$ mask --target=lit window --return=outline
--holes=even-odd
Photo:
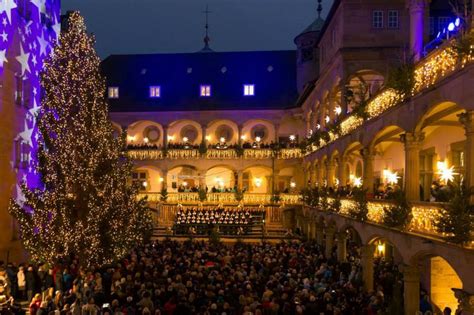
[[[254,85],[252,84],[248,84],[244,85],[244,96],[254,96]]]
[[[388,13],[388,20],[387,24],[388,28],[395,29],[399,28],[399,14],[398,10],[389,10]]]
[[[372,22],[372,27],[375,28],[383,28],[383,11],[377,10],[375,11],[373,11]]]
[[[205,97],[210,97],[211,95],[211,86],[209,85],[201,85],[200,88],[200,96]]]
[[[108,98],[111,99],[115,99],[119,97],[119,88],[117,87],[109,87],[108,90]]]
[[[149,94],[150,98],[160,98],[161,96],[161,91],[160,86],[150,86]]]

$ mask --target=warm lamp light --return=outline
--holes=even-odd
[[[150,142],[148,141],[150,140],[146,137],[142,140],[146,143]]]
[[[437,162],[438,176],[439,174],[441,180],[445,182],[446,184],[450,181],[453,181],[454,179],[455,172],[454,171],[454,166],[448,167],[446,161],[439,161]]]
[[[256,187],[261,187],[262,183],[262,179],[260,178],[255,178],[254,181]]]
[[[255,138],[256,142],[260,142],[261,141],[261,137],[258,136]]]
[[[224,138],[226,137],[220,137],[220,142],[223,143],[224,143],[226,139]]]
[[[164,178],[162,177],[160,177],[159,180],[160,183],[164,182]]]
[[[386,169],[383,172],[383,176],[386,181],[390,184],[397,184],[400,177],[397,172],[391,172],[390,170]]]
[[[289,137],[290,141],[295,141],[296,137],[295,135],[290,135]]]
[[[316,126],[317,129],[319,130],[321,127],[322,126],[318,123]]]
[[[377,246],[377,250],[380,256],[381,255],[385,252],[385,244],[380,241],[379,242]]]
[[[245,140],[246,138],[245,134],[244,136],[243,134],[240,138],[242,139],[240,140]]]
[[[129,142],[133,142],[135,140],[135,136],[133,136],[129,135],[128,137],[127,135],[127,139]]]
[[[294,182],[290,182],[290,186],[291,188],[295,188],[296,187],[296,183]]]
[[[183,185],[185,188],[188,184],[185,180],[182,185]]]
[[[329,115],[326,115],[325,120],[326,123],[329,123],[330,121],[330,119]]]
[[[170,135],[166,138],[168,138],[168,141],[173,141],[175,137],[172,135]]]
[[[359,187],[362,186],[362,179],[360,177],[356,177],[356,176],[351,174],[350,177],[350,179],[355,187]]]
[[[208,142],[211,138],[208,134],[205,138]]]
[[[188,140],[188,137],[183,137],[183,142],[186,142],[184,143],[188,142],[189,138]]]
[[[143,187],[147,187],[148,185],[148,183],[146,181],[142,183]]]
[[[336,115],[340,115],[342,113],[342,109],[339,105],[335,107],[334,110],[334,111]]]

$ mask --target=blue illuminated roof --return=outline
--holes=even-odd
[[[260,52],[223,52],[167,54],[129,55],[111,55],[102,62],[102,69],[107,81],[107,86],[119,86],[119,99],[110,99],[110,110],[115,112],[152,111],[228,110],[237,109],[284,109],[293,107],[297,98],[296,81],[296,51],[262,51]],[[255,95],[250,97],[243,95],[243,84],[255,84]],[[200,97],[200,85],[210,85],[212,89],[212,97]],[[149,98],[149,86],[160,86],[160,98]]]

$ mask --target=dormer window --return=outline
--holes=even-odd
[[[243,92],[244,96],[254,96],[255,86],[254,84],[245,84],[243,87]]]
[[[108,98],[111,99],[115,99],[119,98],[119,88],[117,87],[108,87]]]
[[[210,97],[211,95],[211,86],[209,85],[201,85],[200,88],[200,96],[203,97]]]
[[[152,98],[160,98],[161,96],[161,87],[159,86],[150,86],[149,93],[149,97]]]

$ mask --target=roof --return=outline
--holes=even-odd
[[[305,34],[315,32],[320,32],[324,25],[325,21],[319,15],[314,21],[299,34],[295,37],[294,41],[296,42],[297,38]]]
[[[119,99],[110,99],[110,110],[115,112],[160,111],[228,110],[237,109],[247,110],[282,109],[293,107],[297,98],[296,79],[296,51],[260,51],[258,52],[219,52],[197,53],[130,55],[111,55],[102,62],[102,70],[106,78],[108,86],[119,87]],[[243,96],[243,84],[255,84],[255,96]],[[211,97],[199,97],[200,85],[211,85]],[[149,86],[160,86],[161,98],[149,98]]]

